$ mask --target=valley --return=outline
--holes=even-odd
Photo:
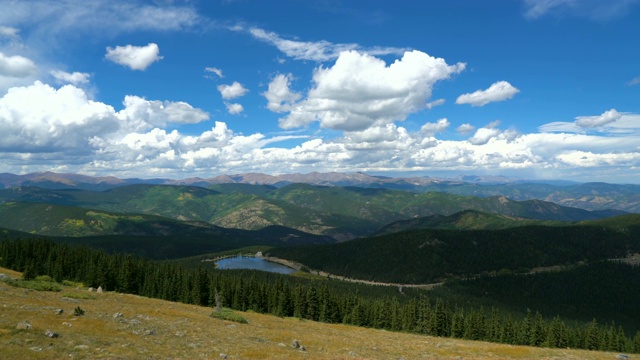
[[[390,188],[400,183],[393,178],[363,187],[281,182],[258,183],[261,178],[235,177],[227,183],[168,184],[160,179],[148,184],[111,180],[106,188],[78,185],[62,174],[45,182],[17,183],[0,191],[0,266],[23,272],[26,280],[48,275],[55,283],[72,282],[96,288],[169,301],[211,307],[219,295],[226,308],[310,321],[357,326],[452,339],[485,340],[506,344],[612,350],[629,353],[640,351],[640,309],[633,290],[640,279],[638,264],[625,260],[640,252],[640,214],[612,208],[590,209],[564,206],[539,198],[514,200],[502,194],[518,189],[547,198],[541,189],[563,187],[567,196],[582,184],[504,184],[423,182],[421,190]],[[261,252],[265,258],[298,269],[290,275],[271,274],[260,271],[216,269],[207,259]],[[607,193],[633,191],[630,187],[597,185]],[[491,189],[496,194],[469,195],[465,189]],[[86,185],[97,179],[79,177]],[[426,189],[437,185],[439,192]],[[315,173],[315,180],[327,178]]]

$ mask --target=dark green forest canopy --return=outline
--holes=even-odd
[[[455,278],[463,278],[502,271],[525,272],[537,267],[545,267],[625,257],[632,253],[640,252],[640,215],[628,215],[615,218],[566,226],[525,226],[494,230],[465,230],[427,229],[401,232],[369,238],[364,238],[337,244],[314,246],[298,246],[286,248],[275,248],[268,251],[271,255],[299,262],[311,268],[325,271],[329,273],[353,278],[398,283],[430,283]]]

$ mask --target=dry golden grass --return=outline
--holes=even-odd
[[[66,295],[86,293],[88,291],[67,287],[60,293],[32,291],[8,286],[0,281],[0,359],[219,359],[223,353],[230,359],[615,359],[617,354],[611,353],[525,347],[396,333],[343,325],[328,324],[250,313],[240,313],[250,324],[243,324],[215,319],[209,316],[213,309],[109,292],[94,295],[95,299],[62,298]],[[27,319],[34,327],[30,330],[17,330],[15,325]],[[86,311],[84,316],[73,317],[73,310],[78,305]],[[307,351],[296,350],[290,345],[295,338]],[[57,339],[44,336],[47,329],[60,335]],[[15,277],[20,275],[0,267],[0,272]],[[55,309],[64,309],[63,313],[56,316]]]

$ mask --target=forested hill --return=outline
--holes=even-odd
[[[397,283],[430,283],[449,278],[465,278],[487,273],[504,271],[515,272],[525,272],[537,267],[574,264],[580,262],[624,257],[632,253],[640,252],[640,215],[626,215],[605,220],[561,226],[551,226],[533,225],[493,230],[469,230],[427,229],[406,231],[369,238],[363,238],[340,244],[271,249],[271,255],[299,262],[311,268],[346,277]]]

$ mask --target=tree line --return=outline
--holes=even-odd
[[[459,307],[439,298],[434,300],[423,294],[407,298],[401,296],[366,296],[357,291],[344,291],[344,284],[336,280],[316,281],[263,272],[218,270],[203,267],[187,268],[175,262],[163,261],[151,261],[128,254],[111,254],[87,247],[34,239],[18,239],[0,241],[0,266],[23,272],[24,279],[32,279],[40,275],[47,275],[59,282],[66,280],[81,282],[86,286],[101,287],[107,290],[205,306],[214,306],[218,295],[225,307],[243,311],[249,310],[284,317],[294,317],[330,323],[342,323],[360,326],[446,337],[489,341],[509,344],[611,351],[640,352],[640,330],[632,338],[619,326],[613,323],[607,325],[598,323],[595,319],[588,324],[568,323],[557,317],[546,319],[538,312],[529,311],[522,319],[504,315],[497,308],[485,309],[481,308],[473,309]]]

